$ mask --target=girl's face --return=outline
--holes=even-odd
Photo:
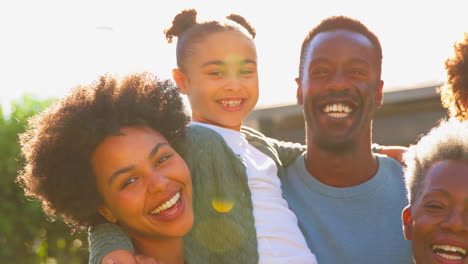
[[[193,223],[192,198],[192,186],[190,174],[187,166],[184,161],[159,132],[147,127],[125,127],[121,129],[122,135],[109,136],[102,141],[91,156],[91,163],[96,179],[98,190],[103,198],[104,203],[99,212],[109,221],[121,225],[137,241],[181,237],[189,231]]]
[[[193,121],[205,123],[239,131],[243,120],[252,110],[258,101],[258,87],[257,58],[255,46],[251,39],[237,31],[225,31],[212,34],[192,45],[191,55],[186,60],[184,73],[177,69],[173,71],[174,79],[182,93],[187,95],[191,106],[192,116]]]

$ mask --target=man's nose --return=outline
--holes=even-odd
[[[327,89],[334,90],[340,90],[349,89],[347,80],[348,81],[345,74],[342,70],[337,70],[331,77],[327,85]]]

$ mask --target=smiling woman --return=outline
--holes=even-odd
[[[28,131],[21,135],[20,141],[26,165],[19,179],[27,194],[41,201],[45,212],[51,215],[60,216],[73,228],[86,228],[107,221],[121,225],[130,235],[138,252],[166,263],[183,263],[183,237],[190,229],[193,223],[191,176],[187,166],[176,150],[180,150],[185,138],[187,120],[180,97],[169,81],[158,81],[156,77],[149,74],[135,74],[119,78],[108,75],[88,86],[77,86],[71,94],[30,120]]]
[[[409,205],[403,210],[402,219],[405,238],[412,241],[413,258],[415,264],[430,263],[468,263],[468,257],[468,127],[468,123],[459,121],[455,119],[443,122],[420,140],[416,145],[410,147],[409,151],[404,155],[407,166],[405,173],[406,186],[408,191]]]

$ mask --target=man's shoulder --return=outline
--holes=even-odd
[[[396,178],[401,179],[403,178],[403,174],[404,172],[402,164],[400,163],[396,160],[385,155],[377,154],[373,154],[378,158],[379,162],[379,172],[384,174],[391,175]]]
[[[294,175],[301,174],[299,175],[305,174],[309,174],[305,167],[305,156],[306,152],[304,152],[296,158],[292,163],[285,168],[285,176],[290,175]]]

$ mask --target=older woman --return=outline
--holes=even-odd
[[[184,263],[182,237],[191,229],[193,222],[192,199],[192,184],[189,170],[184,161],[178,153],[184,143],[187,121],[179,95],[169,81],[162,82],[150,74],[134,74],[120,78],[109,75],[90,85],[76,87],[69,95],[30,120],[28,130],[19,137],[26,165],[19,179],[27,194],[41,200],[45,213],[60,216],[73,228],[86,228],[104,222],[118,223],[129,234],[137,252],[166,263]]]
[[[407,167],[405,174],[406,185],[408,192],[409,205],[403,210],[402,219],[405,238],[412,241],[413,258],[416,264],[429,263],[468,263],[468,131],[468,122],[460,122],[455,119],[446,122],[442,122],[439,127],[435,128],[415,145],[410,147],[409,151],[405,154],[405,160]]]

